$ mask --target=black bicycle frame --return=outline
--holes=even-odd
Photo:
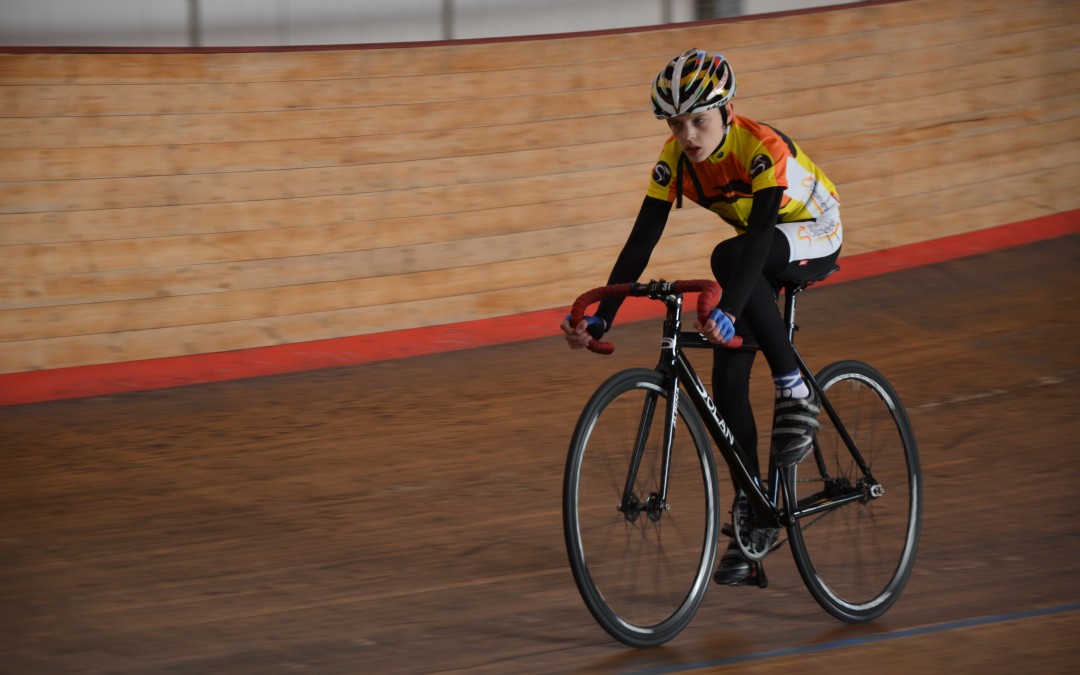
[[[660,360],[656,369],[666,375],[666,421],[664,443],[664,468],[662,476],[662,492],[666,493],[667,476],[676,422],[678,398],[683,390],[699,414],[715,444],[731,469],[736,484],[747,494],[762,525],[768,527],[779,527],[783,525],[778,508],[778,480],[770,481],[767,495],[762,488],[759,478],[748,467],[744,455],[728,425],[709,396],[707,390],[683,352],[683,348],[716,348],[698,332],[683,332],[681,325],[682,296],[677,294],[660,297],[667,306],[667,316],[664,323]]]
[[[796,297],[805,287],[790,281],[784,288],[785,303],[784,308],[784,320],[787,331],[787,337],[793,348],[797,364],[806,382],[819,396],[821,404],[830,420],[848,449],[860,470],[871,485],[876,483],[872,476],[870,469],[827,397],[824,390],[816,380],[794,345],[794,334],[797,329],[797,325],[795,321]],[[828,471],[815,440],[815,459],[822,476],[828,476]]]
[[[750,470],[743,451],[684,353],[683,348],[724,349],[711,343],[701,333],[684,331],[681,326],[682,296],[677,293],[658,297],[667,305],[667,315],[664,323],[660,360],[656,369],[666,375],[666,421],[664,437],[661,503],[666,503],[668,476],[677,415],[678,396],[684,391],[699,414],[715,444],[729,467],[734,481],[748,497],[759,527],[784,527],[802,517],[851,501],[864,498],[862,491],[854,491],[838,498],[832,498],[806,509],[792,508],[789,489],[784,485],[786,511],[779,509],[779,495],[781,490],[780,469],[770,459],[767,492],[762,486],[760,477]],[[796,350],[796,359],[808,382],[818,393],[824,408],[870,485],[875,483],[863,458],[818,384],[810,374],[805,363]],[[626,491],[634,484],[636,470],[644,444],[643,440],[655,410],[655,397],[648,397],[642,415],[642,427],[638,430],[637,458],[632,463]],[[786,294],[785,319],[791,338],[794,332],[794,291]],[[815,447],[815,453],[822,475],[826,475],[820,451]],[[624,504],[628,504],[629,494],[624,494]],[[757,349],[752,346],[745,346],[740,349]]]

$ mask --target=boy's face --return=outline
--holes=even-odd
[[[669,128],[689,160],[695,163],[705,160],[720,144],[724,138],[724,125],[722,116],[719,108],[714,108],[704,112],[680,115],[667,120]]]

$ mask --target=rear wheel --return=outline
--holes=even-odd
[[[873,480],[868,480],[843,439],[841,430],[822,408],[814,453],[786,473],[789,489],[800,510],[823,506],[820,512],[804,516],[787,528],[796,565],[811,594],[826,611],[844,622],[859,623],[878,618],[896,602],[913,568],[921,529],[922,487],[917,447],[910,421],[896,392],[883,375],[865,363],[844,360],[827,366],[816,377],[835,413],[865,461]]]
[[[564,531],[570,565],[583,600],[598,623],[613,637],[633,647],[657,646],[673,638],[689,623],[705,596],[716,554],[719,512],[715,462],[709,438],[695,410],[685,397],[678,397],[678,414],[665,497],[662,481],[666,396],[665,376],[655,370],[635,369],[616,374],[598,389],[583,411],[572,437],[565,470],[563,503]]]

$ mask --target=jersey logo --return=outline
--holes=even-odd
[[[670,183],[672,176],[671,169],[667,163],[663,161],[659,161],[654,167],[653,172],[653,180],[661,186],[666,186]]]
[[[751,160],[750,167],[750,175],[755,178],[763,173],[771,167],[772,165],[771,159],[765,154],[758,154]]]

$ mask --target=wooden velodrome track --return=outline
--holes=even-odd
[[[805,592],[786,549],[769,559],[770,588],[713,588],[688,631],[664,648],[635,652],[612,641],[595,625],[578,596],[565,559],[560,522],[561,470],[572,423],[593,387],[616,368],[654,363],[657,321],[627,323],[614,333],[619,349],[609,358],[569,351],[559,337],[451,353],[248,380],[0,408],[3,447],[0,591],[4,672],[356,672],[670,672],[717,670],[823,672],[860,665],[878,672],[1069,672],[1080,655],[1080,580],[1076,567],[1080,526],[1075,518],[1080,351],[1077,347],[1080,235],[1074,234],[1026,246],[809,291],[802,300],[800,343],[809,362],[820,366],[841,356],[868,360],[889,375],[906,402],[921,443],[926,505],[921,549],[915,572],[900,602],[877,623],[852,628],[828,618]]]
[[[156,383],[195,382],[268,372],[259,363],[290,349],[300,368],[389,333],[546,310],[566,303],[563,288],[542,283],[554,276],[601,282],[627,235],[666,128],[648,112],[646,91],[659,65],[693,44],[723,50],[740,75],[738,111],[790,133],[841,188],[846,257],[1079,209],[1077,198],[1080,4],[1067,0],[879,0],[824,11],[606,33],[498,41],[323,49],[89,53],[69,51],[0,50],[0,404],[116,390],[73,386],[41,392],[45,398],[18,396],[32,384],[116,380],[120,364],[138,364],[130,378],[144,384],[166,364],[181,364]],[[732,232],[703,208],[676,211],[651,261],[650,275],[708,275],[706,251]],[[247,364],[195,368],[207,355],[233,354],[258,349]]]
[[[876,671],[1070,672],[1080,655],[1076,435],[1078,293],[1078,7],[1072,0],[902,0],[756,19],[574,37],[367,49],[112,54],[10,50],[0,55],[0,425],[0,673],[124,672],[545,672],[820,671],[868,664]],[[573,422],[592,389],[615,369],[655,362],[656,320],[620,324],[613,358],[570,352],[555,334],[560,307],[604,276],[624,239],[661,137],[641,94],[658,62],[691,44],[722,47],[741,73],[739,110],[791,132],[839,184],[844,201],[846,280],[812,289],[801,303],[801,349],[813,365],[859,357],[883,369],[903,395],[920,438],[927,492],[922,548],[913,578],[896,608],[872,626],[838,625],[812,602],[785,550],[770,560],[768,590],[714,588],[691,627],[667,647],[639,652],[615,644],[592,622],[574,588],[563,550],[560,515],[561,466]],[[721,227],[698,208],[675,214],[648,275],[700,276]],[[511,344],[211,384],[288,368],[341,364],[356,356],[400,354],[446,325],[439,349],[458,338],[460,322],[506,333]],[[894,251],[959,234],[980,255],[923,257],[936,263],[868,279],[852,269],[904,269]],[[758,413],[767,417],[768,383],[757,373]],[[1054,237],[999,235],[1043,230],[1055,218]],[[196,385],[131,393],[172,382]]]

